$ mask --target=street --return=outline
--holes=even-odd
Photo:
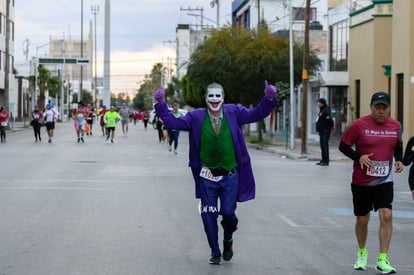
[[[42,142],[34,143],[33,131],[29,128],[7,134],[7,143],[0,145],[1,168],[0,197],[0,275],[30,275],[161,274],[299,274],[348,274],[376,274],[374,269],[378,250],[378,216],[373,214],[370,223],[367,248],[369,252],[367,271],[353,271],[353,265],[356,258],[357,244],[355,239],[350,184],[352,164],[348,161],[334,162],[328,167],[321,167],[310,161],[283,158],[263,150],[249,149],[256,180],[256,200],[238,204],[239,229],[234,236],[234,258],[218,266],[208,264],[210,251],[198,211],[198,201],[194,196],[194,185],[188,164],[188,133],[180,132],[178,155],[173,154],[158,142],[157,132],[149,125],[145,131],[142,123],[130,124],[128,136],[123,136],[120,125],[116,128],[115,144],[106,143],[97,124],[94,124],[93,136],[86,136],[84,144],[77,144],[72,122],[57,124],[53,143],[48,145],[46,131],[42,127]],[[389,253],[390,261],[400,274],[413,274],[412,254],[414,247],[414,204],[407,184],[408,170],[407,166],[403,173],[395,176],[394,219],[394,232]]]

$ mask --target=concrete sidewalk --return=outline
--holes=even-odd
[[[306,154],[301,154],[301,139],[295,139],[294,144],[294,148],[290,150],[290,143],[287,141],[285,136],[280,136],[276,135],[272,137],[267,136],[263,136],[263,139],[268,140],[271,144],[271,145],[263,147],[257,144],[248,144],[249,148],[254,148],[276,154],[282,157],[293,159],[307,160],[316,162],[321,160],[321,152],[320,148],[319,141],[313,140],[308,140],[306,146]],[[339,142],[339,138],[331,138],[330,143],[330,148],[329,152],[330,156],[330,161],[352,161],[344,155],[338,150]]]

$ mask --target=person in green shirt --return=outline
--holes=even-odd
[[[110,137],[111,138],[110,142],[113,143],[114,143],[115,130],[117,122],[120,120],[120,116],[118,112],[115,111],[115,107],[113,106],[111,106],[109,111],[105,113],[104,117],[104,121],[106,126],[107,132],[106,130],[107,136],[106,141],[108,141]]]

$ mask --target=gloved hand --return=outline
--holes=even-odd
[[[269,100],[273,100],[274,97],[277,92],[277,91],[276,87],[270,84],[269,86],[267,79],[266,81],[265,79],[265,88],[266,98]]]
[[[165,88],[161,87],[154,93],[154,99],[159,103],[164,103],[165,101],[165,94],[164,89]]]

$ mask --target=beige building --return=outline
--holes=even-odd
[[[50,38],[49,47],[49,57],[54,58],[58,58],[82,60],[89,60],[89,63],[81,65],[79,64],[70,64],[44,65],[55,75],[59,74],[59,75],[63,76],[63,80],[68,81],[72,84],[73,92],[78,93],[80,86],[80,81],[82,78],[82,89],[92,93],[93,75],[92,76],[93,53],[93,47],[92,32],[89,32],[89,36],[81,40],[82,39],[64,38]],[[81,45],[83,46],[81,55]]]
[[[376,91],[384,91],[390,94],[391,100],[391,116],[401,122],[403,129],[403,141],[414,135],[414,110],[413,106],[414,102],[414,54],[414,17],[410,16],[414,13],[414,1],[406,0],[395,1],[391,0],[373,0],[371,5],[351,13],[349,57],[349,88],[350,110],[348,114],[350,121],[370,113],[370,97]]]

